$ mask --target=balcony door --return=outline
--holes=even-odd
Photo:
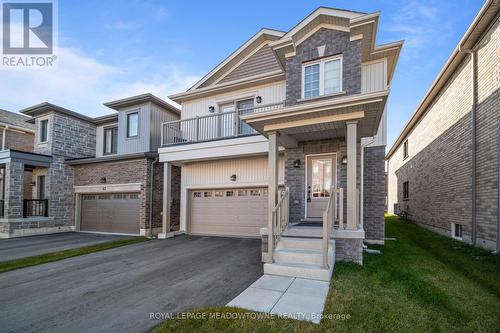
[[[335,154],[321,154],[319,155],[310,155],[306,156],[307,171],[306,175],[306,218],[321,218],[331,194],[331,187],[336,183],[336,163]]]
[[[238,115],[243,115],[248,114],[253,112],[254,105],[254,101],[252,97],[251,99],[242,100],[237,102],[237,105]],[[239,120],[239,134],[242,135],[248,135],[253,133],[253,129],[247,124],[243,121]]]
[[[219,124],[220,128],[220,137],[230,137],[236,135],[236,130],[235,132],[236,127],[235,118],[235,103],[229,103],[220,106],[220,120]]]

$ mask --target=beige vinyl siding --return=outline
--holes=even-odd
[[[97,126],[96,131],[96,157],[102,157],[104,152],[104,128],[113,127],[113,126],[117,126],[117,123],[108,123],[110,124],[100,125],[102,126]]]
[[[386,89],[387,75],[387,70],[386,61],[387,60],[384,59],[362,64],[361,87],[361,93],[367,93],[374,92]]]
[[[126,154],[144,152],[148,152],[150,149],[150,113],[149,103],[126,108],[119,111],[118,116],[118,154]],[[127,114],[135,112],[135,111],[139,112],[139,135],[136,137],[128,138],[126,137],[127,125]]]
[[[161,123],[169,121],[177,120],[181,117],[179,115],[172,112],[153,103],[150,103],[151,113],[151,140],[150,151],[156,151],[161,145]]]
[[[265,45],[259,49],[259,50],[244,61],[221,80],[220,79],[219,83],[223,83],[230,82],[235,80],[242,79],[261,74],[268,73],[274,71],[281,70],[281,68],[277,61],[276,57],[273,52],[269,45]]]
[[[267,184],[267,156],[235,159],[187,163],[182,166],[182,185],[186,188],[202,188],[206,186],[211,187],[217,187],[222,188],[240,186],[252,186],[256,184]],[[284,165],[283,159],[280,159],[279,174],[279,181],[283,184],[283,175]],[[238,179],[232,182],[229,177],[235,173]]]
[[[276,83],[256,86],[248,89],[235,90],[229,93],[220,94],[184,102],[182,105],[182,119],[191,118],[198,116],[205,116],[210,114],[209,107],[214,106],[217,110],[218,105],[229,101],[249,98],[253,98],[257,96],[262,96],[262,101],[261,105],[263,105],[281,102],[285,99],[285,81]]]

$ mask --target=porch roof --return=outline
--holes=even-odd
[[[13,160],[24,163],[24,165],[36,167],[49,167],[52,160],[52,156],[28,152],[21,151],[12,149],[0,151],[0,164],[8,163]]]
[[[266,136],[270,132],[276,131],[289,136],[295,141],[317,140],[344,136],[344,128],[347,121],[355,120],[359,121],[358,137],[376,136],[381,117],[383,113],[389,92],[389,89],[377,92],[337,98],[321,99],[317,101],[311,101],[275,110],[240,116],[244,121],[260,133]]]

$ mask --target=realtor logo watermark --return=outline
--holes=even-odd
[[[0,18],[2,30],[0,35],[1,41],[1,51],[2,59],[0,68],[52,68],[56,66],[57,62],[57,2],[50,0],[33,0],[29,1],[7,0],[0,0],[1,12]]]

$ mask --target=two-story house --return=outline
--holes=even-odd
[[[370,14],[320,7],[287,32],[265,29],[259,31],[186,92],[169,97],[182,106],[181,119],[162,124],[162,142],[159,154],[166,176],[174,165],[181,168],[181,189],[180,230],[190,234],[244,237],[262,237],[264,268],[265,273],[329,279],[334,260],[351,260],[362,263],[363,241],[383,244],[385,189],[384,157],[386,141],[386,104],[402,41],[379,46],[375,44],[379,18],[379,12]],[[168,211],[164,211],[162,236],[167,237],[170,229]],[[165,203],[169,202],[171,189],[166,182],[164,197]]]
[[[68,231],[104,232],[137,235],[149,235],[157,233],[161,225],[163,185],[163,165],[157,161],[157,151],[161,138],[159,123],[179,119],[179,109],[150,94],[144,94],[104,104],[118,112],[106,116],[94,118],[45,102],[25,109],[21,112],[32,117],[35,131],[33,154],[9,150],[2,156],[5,163],[5,214],[0,232],[2,237],[10,237]],[[179,201],[176,197],[177,176],[173,178],[172,205],[172,224],[177,225],[176,213]],[[19,189],[27,183],[33,187],[33,195],[28,199]],[[27,179],[22,172],[23,168],[31,170],[33,176]]]

